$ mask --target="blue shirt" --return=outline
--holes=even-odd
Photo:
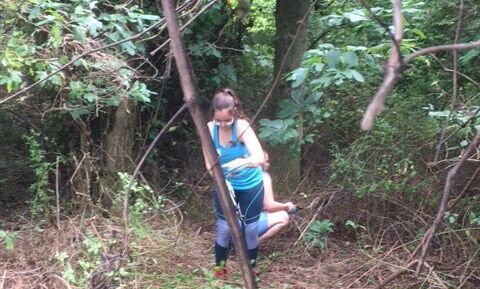
[[[219,129],[218,125],[213,124],[213,142],[219,158],[220,165],[222,165],[238,158],[244,158],[249,156],[248,150],[244,144],[238,140],[236,127],[237,121],[235,120],[232,125],[231,130],[232,132],[231,139],[225,147],[220,144],[219,139]],[[254,187],[263,181],[263,170],[259,167],[242,167],[229,172],[225,171],[223,172],[227,180],[231,183],[234,190],[247,190]]]

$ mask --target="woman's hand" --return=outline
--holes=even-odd
[[[287,202],[285,203],[286,207],[286,211],[289,212],[291,212],[295,210],[296,208],[296,206],[291,202]]]

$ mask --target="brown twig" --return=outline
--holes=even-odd
[[[319,207],[311,219],[305,227],[293,245],[294,248],[301,240],[308,229],[311,223],[313,223],[316,219],[317,216],[324,207],[328,206],[331,201],[335,195],[335,193],[332,193],[327,202],[324,201]]]
[[[397,271],[390,275],[383,281],[379,285],[374,288],[377,289],[381,289],[385,287],[386,285],[399,276],[407,272],[408,272],[409,268],[416,264],[418,261],[419,260],[414,260],[409,263],[403,268]]]
[[[454,207],[463,196],[469,188],[477,176],[480,171],[480,165],[476,170],[473,175],[465,186],[462,191],[455,199],[451,200],[452,201],[448,203],[447,210],[449,210]]]
[[[180,31],[182,31],[187,27],[195,20],[210,8],[219,0],[213,0],[206,5],[195,15],[184,24],[180,29]],[[155,56],[154,55],[168,44],[170,43],[171,39],[172,38],[168,38],[168,39],[161,44],[161,45],[151,52],[149,53],[151,56]]]
[[[385,98],[391,91],[398,81],[400,80],[403,68],[403,62],[400,47],[403,36],[402,14],[401,7],[401,0],[393,0],[393,16],[394,20],[395,34],[392,40],[393,44],[392,51],[384,67],[385,76],[382,83],[373,99],[369,105],[365,113],[361,124],[361,128],[368,131],[372,128],[375,117],[381,112]]]
[[[59,186],[59,177],[60,179],[59,164],[60,160],[59,156],[57,156],[56,161],[56,166],[55,183],[56,201],[56,225],[58,229],[60,225],[60,216],[59,218],[60,212],[60,205]]]
[[[401,9],[401,0],[393,0],[394,25],[396,34],[392,42],[393,44],[392,51],[385,65],[384,66],[385,76],[376,94],[365,112],[361,125],[362,129],[367,131],[372,128],[375,117],[380,114],[386,97],[401,78],[403,72],[404,66],[410,63],[417,57],[427,54],[443,51],[459,51],[479,47],[480,45],[480,40],[468,43],[453,44],[441,45],[424,48],[406,56],[402,62],[402,57],[400,53],[399,47],[401,43],[403,30],[401,23],[402,16]]]
[[[124,198],[123,210],[123,214],[125,230],[124,251],[124,256],[128,251],[129,237],[129,227],[128,223],[129,217],[128,211],[129,203],[129,194],[137,175],[139,174],[140,170],[144,163],[147,157],[153,148],[160,138],[176,119],[188,106],[184,103],[179,109],[170,119],[162,129],[157,135],[149,146],[141,159],[136,166],[133,173],[131,181],[126,191]]]
[[[428,47],[423,49],[421,49],[411,54],[410,54],[404,58],[404,64],[408,64],[416,58],[424,55],[438,52],[449,51],[459,51],[466,50],[479,47],[480,45],[480,40],[479,40],[472,42],[468,43],[452,44],[448,44]]]
[[[457,52],[455,49],[452,54],[453,54],[453,68],[452,83],[453,83],[451,100],[449,116],[447,118],[440,137],[439,143],[436,148],[436,152],[434,156],[434,164],[438,161],[439,154],[441,149],[441,145],[444,141],[445,136],[451,117],[454,112],[456,108],[456,102],[458,90],[457,88],[458,80],[458,72],[457,74],[458,67]],[[461,28],[464,6],[464,1],[460,0],[459,14],[458,19],[454,40],[454,44],[457,44],[460,33],[460,28]]]
[[[5,270],[2,277],[2,282],[0,284],[0,289],[3,289],[4,285],[5,278],[7,273],[7,270]]]
[[[422,268],[430,244],[433,237],[437,231],[442,220],[447,206],[448,200],[453,183],[455,177],[460,169],[477,146],[480,141],[480,133],[478,133],[471,142],[466,150],[463,154],[459,161],[448,173],[445,184],[444,190],[439,209],[432,225],[425,235],[424,241],[419,245],[422,246],[422,252],[419,261],[417,265],[416,274],[418,276]]]

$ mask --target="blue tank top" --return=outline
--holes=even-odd
[[[237,139],[236,119],[233,123],[231,128],[232,132],[231,140],[225,147],[220,144],[219,137],[219,129],[218,125],[213,124],[213,142],[219,158],[220,166],[235,159],[240,158],[248,157],[249,153],[245,145]],[[263,170],[259,167],[243,167],[230,172],[224,171],[226,178],[232,185],[235,190],[247,190],[254,187],[263,181]]]

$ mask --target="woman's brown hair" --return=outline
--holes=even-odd
[[[243,110],[243,106],[241,102],[232,89],[228,88],[222,88],[214,93],[213,100],[212,98],[211,104],[213,112],[216,110],[220,110],[229,109],[232,114],[235,118],[246,118]]]

